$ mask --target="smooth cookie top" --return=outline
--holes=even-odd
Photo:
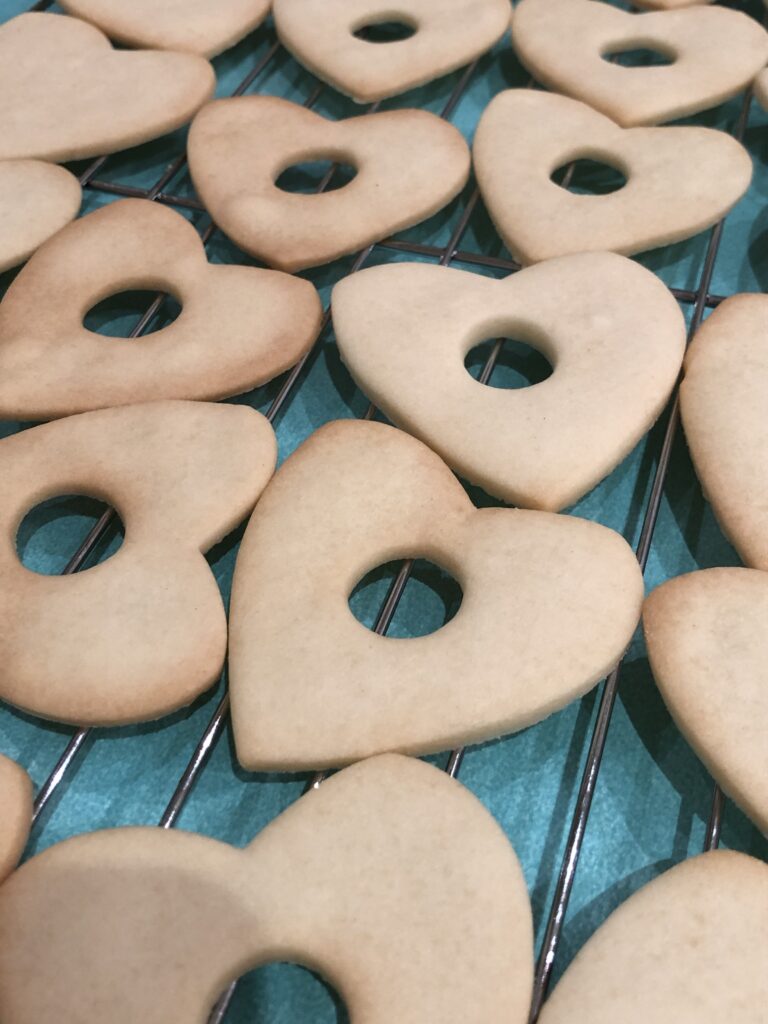
[[[0,272],[22,263],[43,243],[77,216],[81,202],[81,189],[77,178],[65,169],[42,161],[26,160],[0,161],[0,220],[4,228],[0,240]]]
[[[32,783],[26,772],[13,760],[0,754],[0,884],[13,871],[26,845],[31,825],[33,805],[32,798]]]

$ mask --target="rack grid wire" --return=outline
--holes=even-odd
[[[620,663],[596,691],[538,725],[506,739],[430,759],[475,791],[500,822],[518,851],[532,895],[538,956],[531,1020],[535,1020],[550,982],[612,909],[643,883],[688,855],[723,844],[765,857],[768,847],[756,830],[724,799],[671,723],[652,682],[639,635]],[[112,730],[73,730],[1,708],[1,748],[29,768],[36,784],[35,827],[27,856],[76,832],[133,823],[186,827],[241,845],[323,775],[246,774],[237,766],[228,729],[228,700],[225,681],[183,711],[150,725]],[[307,273],[327,303],[316,345],[282,377],[237,399],[263,411],[277,429],[281,460],[321,423],[340,416],[381,417],[349,379],[334,346],[327,297],[335,280],[375,263],[415,259],[500,277],[519,270],[494,231],[472,180],[462,196],[425,224],[371,246],[353,257]],[[739,564],[705,504],[681,439],[676,392],[658,423],[619,468],[569,511],[610,525],[633,543],[649,589],[670,577],[700,566]],[[724,128],[747,145],[756,167],[752,189],[726,220],[697,238],[638,257],[668,284],[687,317],[690,339],[708,311],[734,291],[764,291],[768,274],[768,121],[747,95],[688,121]],[[184,130],[133,150],[74,165],[84,189],[84,213],[124,196],[146,198],[172,207],[195,223],[212,262],[254,263],[217,231],[191,186],[184,155]],[[279,94],[336,119],[362,111],[300,67],[280,45],[270,21],[215,61],[220,95]],[[18,546],[26,564],[40,571],[77,572],[111,555],[119,543],[119,516],[113,509],[69,498],[54,510],[38,507],[22,525]],[[353,597],[355,612],[377,632],[403,636],[438,628],[448,614],[445,582],[412,559],[373,575]],[[417,106],[435,111],[471,136],[482,108],[500,89],[533,85],[514,57],[507,37],[492,53],[429,86],[365,109]],[[255,971],[223,993],[210,1022],[291,1020],[298,1005],[319,1021],[342,1019],[344,1008],[303,972],[277,965]],[[91,325],[107,334],[137,338],[173,318],[167,297],[158,292],[133,319],[119,299],[105,305]],[[483,384],[511,385],[520,368],[500,339],[494,339],[469,368]],[[208,556],[226,599],[242,527]],[[334,186],[340,178],[334,166],[311,181],[315,192]],[[56,11],[50,0],[32,5],[8,3],[2,21],[24,9]],[[476,504],[496,504],[476,488],[467,487]],[[571,165],[561,183],[579,186]],[[28,425],[2,424],[3,436]],[[15,275],[0,277],[3,290]],[[759,3],[748,10],[760,18]]]

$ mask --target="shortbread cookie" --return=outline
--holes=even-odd
[[[499,508],[476,510],[447,467],[421,443],[394,428],[372,422],[340,421],[322,427],[282,466],[250,522],[238,553],[231,601],[229,675],[237,759],[249,770],[327,768],[391,749],[418,755],[495,737],[531,725],[589,690],[616,663],[636,627],[643,592],[640,569],[628,545],[617,533],[581,519]],[[400,557],[427,557],[452,572],[464,589],[459,613],[441,631],[420,638],[394,639],[375,634],[355,620],[346,602],[355,584],[373,567]]]
[[[215,90],[215,76],[209,62],[191,54],[114,51],[101,31],[78,19],[52,13],[23,13],[0,26],[0,94],[4,98],[0,112],[0,159],[39,157],[56,161],[67,161],[120,150],[153,139],[186,123]]]
[[[313,789],[266,827],[244,851],[196,834],[150,828],[122,828],[79,836],[50,848],[27,863],[0,889],[0,1017],[12,1024],[96,1024],[105,1020],[105,1006],[110,1024],[188,1024],[206,1021],[212,1004],[233,978],[269,961],[286,960],[307,964],[327,977],[345,1002],[351,1020],[375,1024],[490,1024],[526,1024],[533,969],[531,914],[526,886],[517,858],[499,826],[471,793],[433,766],[391,754],[352,766]]]
[[[649,657],[656,682],[678,727],[723,789],[768,835],[768,634],[768,574],[742,568],[716,568],[680,576],[657,588],[645,602],[643,619]]]
[[[530,89],[516,89],[499,93],[487,107],[478,125],[473,147],[475,171],[488,211],[512,255],[524,264],[581,251],[614,251],[627,255],[686,239],[720,220],[747,190],[752,176],[752,162],[745,148],[726,133],[701,127],[623,128],[586,105],[567,97]],[[619,168],[627,178],[627,185],[608,195],[574,195],[551,180],[553,170],[580,156],[593,157]]]
[[[183,402],[159,402],[88,413],[33,428],[0,442],[0,530],[5,535],[0,555],[0,664],[0,698],[37,715],[71,723],[109,725],[157,718],[193,700],[219,677],[226,649],[226,618],[219,590],[202,554],[232,529],[250,511],[274,469],[277,443],[266,419],[249,407]],[[121,549],[107,562],[71,576],[41,576],[21,566],[13,540],[25,511],[52,496],[72,493],[98,496],[118,509],[127,531]]]
[[[279,38],[299,62],[319,77],[358,102],[366,103],[387,98],[430,81],[469,63],[494,45],[510,25],[511,9],[509,0],[411,0],[400,8],[387,8],[378,0],[357,0],[351,5],[348,0],[274,0],[274,17]],[[355,33],[370,26],[388,22],[405,23],[414,33],[403,40],[381,43],[357,37]]]
[[[681,411],[686,436],[698,477],[720,525],[746,564],[754,568],[768,570],[768,295],[744,294],[729,298],[714,311],[698,331],[685,360],[685,375],[681,390]]]
[[[598,0],[523,0],[515,9],[512,25],[513,42],[519,58],[532,75],[551,88],[584,101],[624,126],[651,124],[676,119],[719,104],[745,88],[768,60],[768,34],[759,23],[742,12],[715,6],[632,14]],[[670,65],[630,67],[606,60],[606,55],[636,48],[652,48],[674,59]]]
[[[16,762],[0,754],[0,882],[4,881],[18,863],[27,841],[31,825],[32,813],[32,785],[29,776]]]
[[[114,40],[122,45],[188,52],[211,58],[233,45],[261,23],[269,11],[270,0],[190,0],[132,0],[128,5],[122,0],[61,0],[61,6],[70,13],[96,26]]]
[[[367,269],[337,284],[332,299],[334,324],[341,357],[362,389],[392,420],[422,439],[462,476],[512,504],[555,511],[573,503],[614,468],[648,430],[664,407],[682,362],[686,329],[677,303],[655,275],[623,257],[608,253],[590,253],[554,259],[500,280],[435,265],[402,263]],[[508,336],[531,344],[551,362],[555,372],[543,382],[517,390],[486,387],[469,375],[463,358],[479,341]]]
[[[764,1024],[768,989],[768,865],[738,852],[716,851],[688,859],[649,882],[616,910],[581,949],[546,1003],[539,1018],[540,1024],[651,1024],[699,1024],[703,1021],[720,1021],[735,1024]]]
[[[22,263],[44,242],[76,217],[81,204],[81,189],[77,178],[65,169],[42,161],[26,160],[0,161],[0,222],[3,226],[0,242],[0,272]]]
[[[217,224],[243,249],[279,269],[291,271],[326,263],[428,218],[456,196],[468,179],[470,160],[468,147],[459,131],[432,113],[416,110],[396,110],[332,122],[300,106],[275,97],[249,96],[216,101],[206,106],[194,120],[188,142],[190,169],[197,191]],[[358,172],[344,188],[313,195],[294,194],[279,189],[274,183],[282,171],[293,165],[322,158],[352,164]]]
[[[16,278],[0,305],[0,416],[25,420],[57,417],[96,408],[164,398],[216,399],[248,391],[294,364],[313,344],[323,315],[319,297],[311,283],[278,272],[249,267],[209,264],[198,233],[184,217],[149,200],[124,199],[81,218],[45,245]],[[83,316],[102,298],[134,287],[170,291],[184,306],[176,322],[143,339],[106,339],[84,327]]]

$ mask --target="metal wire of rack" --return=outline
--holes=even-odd
[[[549,907],[538,959],[530,1021],[536,1021],[552,975],[605,750],[622,667],[621,661],[602,685],[598,707],[567,832],[558,879]],[[366,264],[375,250],[397,253],[436,261],[439,265],[458,263],[512,273],[520,268],[511,258],[460,248],[480,198],[476,187],[470,193],[445,245],[441,246],[392,237],[358,252],[347,272],[354,273]],[[206,213],[200,200],[167,189],[183,170],[186,160],[183,152],[165,168],[154,184],[146,188],[107,180],[99,174],[109,166],[109,156],[96,159],[79,175],[82,186],[90,191],[116,197],[133,196],[178,208]],[[679,431],[678,399],[676,391],[667,409],[653,477],[644,509],[636,554],[642,570],[646,569],[669,471],[672,448]],[[158,824],[166,829],[174,826],[225,729],[228,717],[228,696],[224,693],[200,736]],[[689,341],[708,310],[726,298],[710,291],[723,231],[723,221],[712,229],[695,289],[671,288],[680,305],[690,307]],[[79,759],[86,755],[91,730],[79,729],[74,733],[37,795],[35,803],[35,824],[39,826],[52,797],[69,778]],[[315,346],[281,381],[266,413],[273,424],[299,391],[306,368],[316,356],[319,344],[330,327],[330,310],[326,309]],[[378,633],[386,634],[410,579],[414,562],[410,558],[401,565],[386,594],[372,628]],[[80,571],[115,521],[115,510],[106,509],[63,569],[65,574]],[[266,50],[231,93],[239,96],[251,90],[281,51],[280,43],[272,37]],[[449,120],[473,80],[479,61],[475,61],[459,75],[439,113]],[[724,805],[722,793],[715,787],[703,848],[718,846]],[[160,309],[164,296],[158,293],[135,325],[129,336],[138,337],[148,330]],[[503,339],[497,339],[477,378],[488,384],[502,351]],[[750,96],[746,94],[732,132],[737,139],[743,139],[750,111]],[[212,1010],[211,1024],[224,1020],[236,983],[232,984]],[[464,750],[451,751],[443,767],[453,778],[460,773]],[[326,87],[317,83],[304,101],[307,108],[314,106]],[[203,244],[208,246],[217,228],[211,223],[202,233]],[[320,181],[317,191],[323,191],[332,183],[334,167]],[[41,0],[30,9],[41,10],[51,7],[51,0]],[[317,787],[325,776],[320,772],[308,782]],[[377,412],[371,404],[364,415],[371,419]],[[267,26],[258,31],[271,33]]]

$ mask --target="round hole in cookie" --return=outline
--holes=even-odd
[[[108,508],[102,501],[83,495],[67,494],[44,500],[28,511],[19,525],[15,539],[17,555],[22,564],[29,570],[42,575],[60,575]],[[121,547],[124,537],[124,527],[119,515],[115,512],[105,530],[84,562],[84,566],[91,567],[112,557]]]
[[[402,41],[411,37],[415,34],[418,26],[405,15],[398,15],[394,17],[385,17],[380,20],[371,19],[355,29],[352,34],[357,38],[369,43],[384,44]]]
[[[676,54],[671,50],[666,49],[661,45],[651,47],[641,46],[631,43],[610,46],[601,52],[601,57],[608,62],[613,63],[621,67],[635,68],[640,67],[665,66],[672,64],[676,59]]]
[[[386,635],[393,638],[409,638],[427,635],[438,630],[455,616],[462,602],[462,590],[456,579],[441,566],[422,558],[415,558],[407,584],[403,589]],[[407,554],[401,559],[382,564],[367,572],[354,587],[348,601],[350,611],[361,624],[375,632],[382,608],[389,600],[398,582]]]
[[[526,342],[511,338],[495,338],[480,342],[472,347],[465,357],[464,364],[469,374],[480,383],[496,388],[509,389],[517,389],[529,387],[542,382],[552,375],[553,369],[552,365],[542,353]]]
[[[619,167],[604,160],[595,160],[588,158],[578,158],[561,165],[553,171],[550,177],[555,184],[575,194],[590,195],[606,195],[617,191],[626,185],[627,177]]]
[[[349,1018],[344,1004],[333,988],[315,972],[291,962],[271,962],[242,975],[238,981],[228,1007],[227,1020],[256,1020],[256,1011],[259,1021],[283,1020],[287,1021],[306,1020],[316,1024],[349,1024]]]
[[[100,301],[88,310],[83,319],[83,326],[90,332],[105,336],[124,339],[132,337],[137,325],[141,324],[141,335],[157,332],[175,321],[181,312],[181,305],[174,297],[156,290],[117,291]],[[144,323],[148,311],[152,312],[151,319]],[[159,295],[162,299],[157,303]]]
[[[285,192],[303,194],[310,194],[335,191],[348,185],[356,176],[357,170],[353,165],[324,158],[319,155],[314,159],[291,165],[284,169],[275,180],[276,187]]]

